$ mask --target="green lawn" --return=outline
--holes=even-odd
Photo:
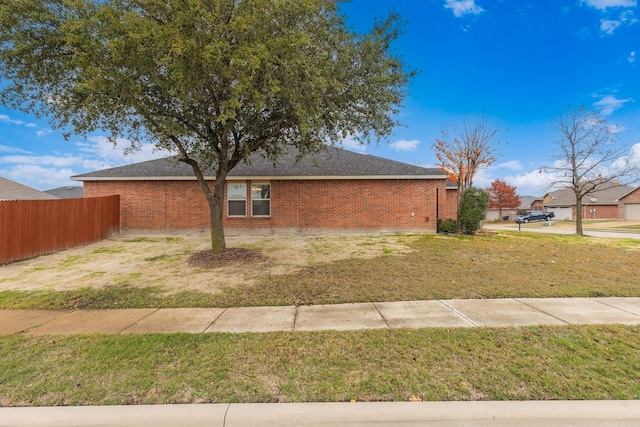
[[[13,336],[0,337],[0,406],[42,405],[139,404],[211,402],[406,401],[412,396],[428,400],[640,399],[640,327],[608,326],[549,327],[462,329],[378,330],[354,332],[276,333],[262,334],[159,334],[155,335],[43,337]]]

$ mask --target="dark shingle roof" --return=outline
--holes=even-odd
[[[46,190],[44,192],[54,196],[65,199],[68,198],[83,198],[83,186],[63,186],[65,187],[60,187],[52,189]]]
[[[330,148],[317,154],[308,155],[296,162],[297,151],[290,147],[287,152],[280,156],[276,165],[257,153],[252,154],[249,159],[249,164],[240,163],[228,175],[229,177],[254,178],[307,179],[328,177],[361,178],[369,177],[390,178],[421,178],[444,179],[447,175],[436,168],[424,168],[374,156],[356,153],[336,148]],[[192,168],[188,165],[178,161],[176,157],[168,157],[74,176],[72,179],[81,181],[104,180],[184,178],[195,179]],[[206,177],[215,177],[215,171],[211,169],[203,172]]]

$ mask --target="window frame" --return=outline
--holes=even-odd
[[[227,217],[232,218],[247,218],[247,182],[227,182]],[[231,194],[230,187],[233,186],[244,186],[244,199],[236,198],[230,198]],[[244,202],[244,210],[242,215],[238,214],[232,214],[230,207],[232,202],[240,202],[240,201]]]
[[[260,181],[258,182],[252,182],[250,187],[251,207],[251,216],[254,217],[264,218],[271,217],[271,205],[272,207],[271,200],[272,202],[271,193],[271,181]],[[254,186],[269,186],[268,198],[254,198],[254,189],[253,191]],[[256,214],[255,215],[254,202],[268,202],[268,214],[264,215]]]

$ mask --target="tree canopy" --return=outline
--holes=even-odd
[[[143,141],[153,140],[159,148],[179,154],[180,161],[190,164],[211,209],[212,248],[217,252],[225,250],[223,219],[224,181],[229,171],[255,151],[274,161],[287,145],[295,145],[303,156],[350,136],[365,144],[388,135],[397,124],[395,116],[406,93],[406,85],[413,75],[393,51],[391,46],[401,30],[400,17],[394,14],[375,22],[370,32],[358,33],[349,30],[335,0],[2,0],[0,11],[0,76],[8,82],[0,94],[0,99],[6,106],[49,118],[53,127],[84,135],[99,131],[107,132],[113,142],[122,137],[131,142],[127,149],[134,149]],[[214,188],[203,178],[202,171],[213,164],[217,170]]]
[[[499,208],[499,217],[502,218],[502,208],[517,208],[520,204],[520,198],[516,193],[516,188],[507,184],[504,180],[495,179],[487,190],[490,195],[490,199],[489,208]]]

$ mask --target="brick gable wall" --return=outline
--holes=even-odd
[[[439,205],[438,213],[442,218],[451,216],[451,204],[447,200],[444,180],[337,180],[271,181],[271,217],[251,217],[250,181],[244,181],[247,185],[247,217],[228,217],[225,211],[225,228],[230,231],[256,229],[267,230],[290,229],[304,230],[321,229],[348,230],[436,230],[436,197]],[[195,181],[170,181],[84,181],[84,197],[119,194],[121,198],[121,230],[158,230],[209,229],[209,210],[203,194]]]
[[[618,214],[620,219],[625,219],[625,204],[640,204],[640,187],[639,187],[621,199],[618,208]]]

